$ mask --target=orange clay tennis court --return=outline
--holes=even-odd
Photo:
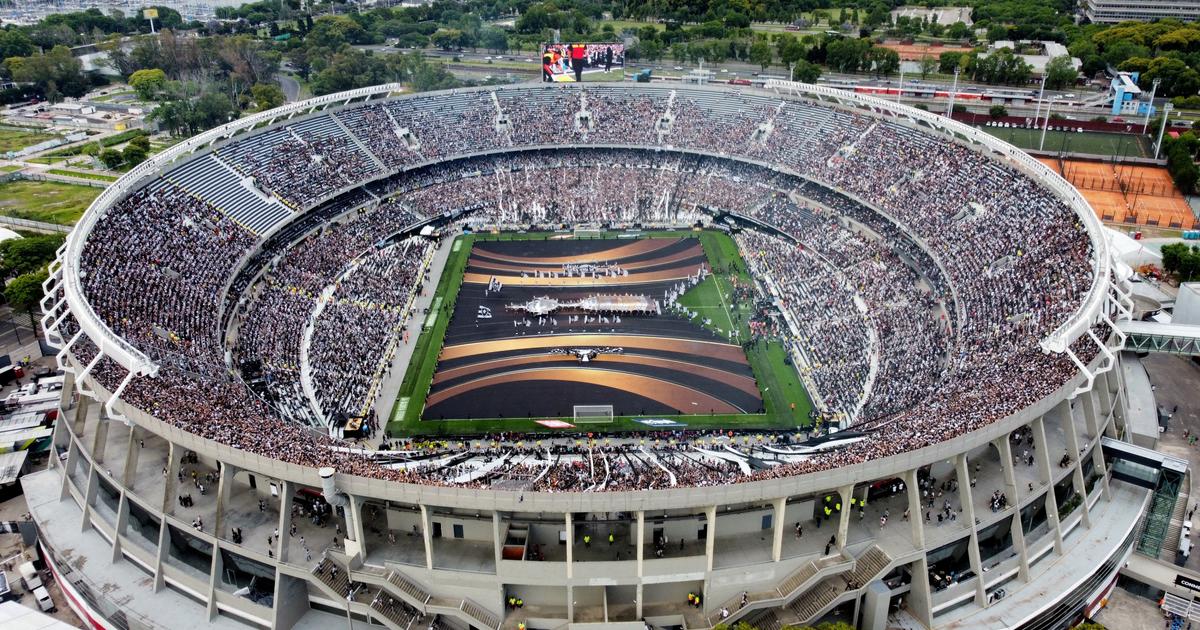
[[[889,43],[880,44],[880,47],[891,49],[897,52],[901,60],[908,61],[918,61],[927,56],[936,59],[943,53],[949,52],[970,53],[973,49],[969,47],[953,46],[931,46],[927,44],[913,43],[915,44]]]
[[[1200,223],[1164,168],[1086,161],[1038,158],[1078,188],[1104,222],[1189,229],[1200,227]]]

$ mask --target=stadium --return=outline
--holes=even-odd
[[[1074,188],[1043,163],[985,133],[922,110],[815,85],[768,80],[763,88],[621,83],[505,86],[416,94],[388,85],[314,98],[234,121],[176,145],[128,173],[96,199],[52,265],[41,320],[68,378],[50,469],[23,479],[44,554],[79,615],[98,628],[312,628],[344,623],[386,628],[706,628],[745,620],[762,629],[839,619],[861,628],[1060,628],[1089,615],[1104,599],[1134,544],[1137,521],[1178,462],[1125,442],[1128,401],[1120,367],[1121,320],[1131,317],[1127,268],[1112,258],[1096,215]]]

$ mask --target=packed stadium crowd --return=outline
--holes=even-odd
[[[364,146],[389,169],[461,154],[560,144],[643,144],[658,150],[610,149],[524,152],[451,161],[391,175],[371,189],[398,198],[308,236],[282,252],[239,306],[233,349],[239,360],[260,360],[281,384],[275,395],[294,397],[302,347],[279,338],[301,335],[323,291],[329,301],[315,322],[311,348],[317,394],[326,412],[361,411],[390,336],[405,325],[402,304],[425,280],[423,262],[432,244],[414,240],[373,252],[374,244],[414,218],[467,207],[480,209],[469,220],[514,226],[572,223],[692,223],[708,208],[739,213],[791,238],[750,230],[740,237],[744,254],[760,274],[772,278],[795,325],[786,339],[804,357],[819,394],[871,436],[844,447],[747,474],[676,447],[635,452],[588,449],[557,458],[530,483],[538,490],[611,490],[748,481],[840,467],[933,444],[985,426],[1029,405],[1064,385],[1077,372],[1067,357],[1043,353],[1037,343],[1070,317],[1091,287],[1091,245],[1074,211],[1030,178],[972,150],[872,116],[771,96],[698,90],[571,90],[553,87],[452,93],[352,106],[336,115],[359,140],[330,134],[307,139],[296,127],[235,140],[217,150],[234,167],[297,206],[320,205],[328,195],[381,173]],[[155,378],[134,378],[123,393],[124,402],[169,424],[236,448],[306,466],[334,466],[344,473],[419,483],[451,483],[435,466],[385,467],[372,458],[328,448],[339,441],[312,434],[244,383],[226,362],[221,315],[225,290],[258,238],[221,214],[219,199],[201,199],[160,179],[110,208],[88,237],[80,264],[84,292],[101,321],[164,366]],[[106,358],[93,373],[110,392],[125,376],[124,369]],[[663,150],[672,148],[745,156],[765,166]],[[96,347],[86,338],[71,349],[83,364],[95,356]],[[1078,340],[1073,347],[1083,361],[1095,356],[1096,349]],[[69,339],[79,326],[70,316],[61,324]],[[614,132],[606,120],[637,129]]]

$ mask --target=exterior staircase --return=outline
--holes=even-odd
[[[840,577],[834,577],[825,580],[813,590],[798,597],[788,608],[792,612],[803,622],[815,617],[845,591],[844,580]]]
[[[350,579],[347,571],[330,558],[325,557],[312,572],[327,587],[334,592],[340,595],[342,599],[346,599],[349,595],[350,591]]]
[[[748,593],[746,606],[742,607],[740,594],[733,597],[714,608],[707,618],[709,625],[714,626],[719,623],[733,624],[743,617],[764,609],[779,607],[785,604],[796,594],[802,592],[824,576],[851,568],[851,561],[846,557],[839,554],[816,559],[805,563],[786,577],[773,590]],[[721,609],[728,609],[731,614],[725,619],[720,619]]]
[[[1159,559],[1168,562],[1174,562],[1181,536],[1183,522],[1187,519],[1186,513],[1190,500],[1190,495],[1188,491],[1191,471],[1185,474],[1184,480],[1180,487],[1179,494],[1167,528],[1164,545],[1159,554]]]

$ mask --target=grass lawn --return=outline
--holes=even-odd
[[[20,180],[0,184],[0,215],[63,225],[74,225],[93,200],[102,192],[101,188],[47,181],[36,181]]]
[[[388,435],[465,435],[503,431],[542,433],[549,431],[531,419],[420,420],[425,397],[434,374],[444,335],[448,327],[472,245],[478,240],[522,240],[544,237],[540,234],[501,233],[458,236],[434,295],[431,310],[437,316],[413,322],[422,328],[387,425]],[[785,352],[779,344],[757,344],[746,354],[763,396],[767,414],[710,415],[688,415],[670,416],[692,428],[789,428],[808,424],[811,402],[793,367],[785,363]],[[749,329],[745,322],[752,306],[744,304],[729,305],[723,296],[732,294],[730,275],[737,275],[740,282],[749,282],[749,275],[735,243],[728,235],[703,231],[699,237],[711,264],[717,270],[730,270],[710,277],[680,301],[702,308],[714,327],[729,331],[734,314],[743,314],[739,335],[749,339]],[[587,425],[587,429],[597,432],[644,431],[648,428],[636,422],[634,417],[618,417],[610,424]],[[642,232],[643,237],[695,237],[695,232],[664,232]],[[602,236],[611,238],[619,233],[613,232]]]
[[[751,304],[731,303],[729,297],[733,295],[733,278],[743,285],[753,282],[736,244],[729,235],[717,232],[702,232],[701,240],[714,274],[685,294],[680,301],[683,305],[698,311],[704,317],[711,320],[711,327],[728,332],[734,325],[735,314],[741,318],[737,325],[738,337],[743,340],[750,339],[748,321],[753,309]],[[808,425],[812,404],[810,398],[793,366],[786,362],[787,354],[782,345],[775,343],[757,343],[749,347],[747,356],[763,397],[765,407],[772,424],[787,426]]]
[[[108,182],[116,181],[119,177],[94,172],[78,171],[62,169],[47,169],[46,173],[55,175],[75,177],[80,178]]]
[[[13,164],[9,164],[11,165],[6,165],[0,166],[0,173],[10,173],[16,171],[21,170],[21,166]]]
[[[30,129],[23,129],[11,127],[4,127],[0,129],[0,153],[6,153],[12,151],[16,151],[35,144],[58,137],[58,136]]]
[[[1093,154],[1107,156],[1118,156],[1149,157],[1150,153],[1149,143],[1145,137],[1129,134],[1064,132],[1047,130],[1044,144],[1041,145],[1044,151]],[[1037,150],[1041,141],[1042,129],[1033,129],[982,127],[981,129],[1022,149]],[[1060,124],[1069,124],[1070,121],[1061,121]]]

